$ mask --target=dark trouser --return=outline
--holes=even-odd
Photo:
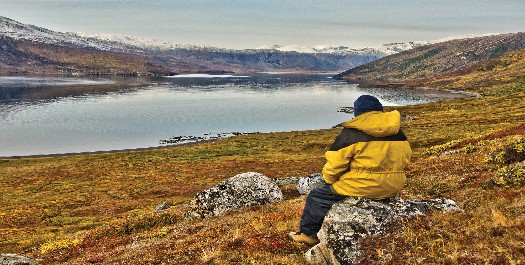
[[[339,195],[335,193],[330,189],[330,185],[326,185],[315,189],[310,192],[306,200],[306,204],[301,218],[300,225],[300,231],[308,236],[317,238],[317,233],[321,228],[324,218],[330,209],[331,209],[332,205],[346,198],[346,196]]]

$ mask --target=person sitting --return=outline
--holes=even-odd
[[[354,118],[342,124],[344,128],[329,149],[325,154],[326,162],[322,171],[323,177],[326,185],[312,190],[307,197],[305,206],[301,217],[299,232],[291,232],[287,235],[292,240],[313,245],[318,243],[317,233],[320,229],[325,216],[333,205],[349,196],[362,197],[379,200],[395,196],[403,187],[406,181],[405,170],[410,162],[412,152],[406,136],[400,128],[400,115],[398,111],[383,112],[383,106],[377,98],[369,95],[362,95],[354,103]]]

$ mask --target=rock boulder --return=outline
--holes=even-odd
[[[278,201],[283,199],[283,195],[280,189],[276,183],[262,174],[253,172],[241,173],[229,179],[228,179],[209,189],[198,193],[190,203],[189,210],[185,213],[185,217],[203,218],[211,216],[216,216],[231,210],[256,205],[260,205]]]
[[[454,201],[447,199],[419,200],[405,200],[395,197],[379,201],[356,197],[350,197],[334,205],[325,218],[321,229],[318,234],[319,241],[321,242],[306,252],[306,258],[310,263],[317,264],[353,264],[360,255],[360,250],[358,244],[359,239],[371,235],[387,232],[388,226],[397,218],[419,215],[423,215],[430,211],[461,211]]]
[[[316,188],[320,187],[326,184],[321,174],[317,173],[314,173],[308,176],[299,178],[297,186],[297,188],[300,194],[307,194],[312,190]]]

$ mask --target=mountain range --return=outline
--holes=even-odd
[[[477,37],[495,35],[493,34],[487,34],[483,35],[463,35],[451,36],[435,40],[427,41],[414,41],[403,43],[390,43],[377,46],[361,48],[352,48],[345,46],[318,45],[316,46],[288,45],[287,46],[273,45],[263,46],[258,49],[273,49],[281,51],[292,51],[304,53],[328,53],[343,54],[347,53],[378,54],[391,55],[418,47],[426,45],[439,43],[457,39],[464,39]]]
[[[392,43],[379,46],[356,49],[343,46],[332,46],[324,45],[309,47],[296,45],[284,46],[273,45],[261,47],[257,49],[235,50],[203,46],[178,44],[170,42],[137,37],[111,34],[102,34],[92,35],[81,33],[59,32],[32,25],[24,24],[8,18],[0,16],[0,73],[58,74],[165,75],[173,75],[179,73],[207,73],[230,72],[267,71],[312,71],[341,72],[393,54],[434,43],[448,40],[408,42],[410,43]],[[456,36],[455,38],[467,38],[473,36]]]
[[[7,73],[111,74],[126,75],[171,75],[181,72],[234,72],[257,71],[338,71],[351,68],[387,55],[379,51],[373,50],[338,53],[306,53],[265,49],[233,50],[202,46],[174,44],[169,42],[126,36],[106,34],[90,35],[79,33],[68,33],[58,32],[36,26],[24,24],[5,17],[0,17],[0,72]]]

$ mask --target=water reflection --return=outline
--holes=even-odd
[[[37,101],[69,97],[75,97],[96,94],[100,94],[111,93],[138,87],[142,86],[148,82],[144,79],[102,78],[78,78],[56,77],[27,77],[5,76],[0,76],[0,103],[23,101]]]

